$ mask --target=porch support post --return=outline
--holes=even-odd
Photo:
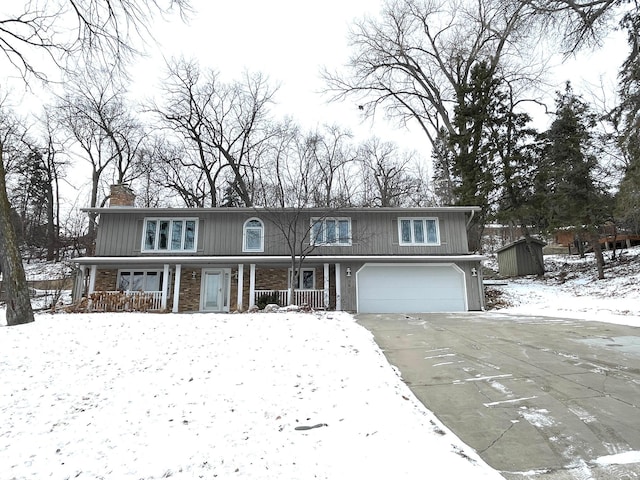
[[[249,308],[251,308],[256,305],[255,304],[255,264],[250,264],[250,281],[249,290],[250,288],[249,295]]]
[[[169,264],[164,264],[163,279],[161,288],[162,290],[161,305],[161,309],[164,310],[167,308],[168,290]]]
[[[177,264],[175,267],[175,277],[174,281],[173,300],[172,313],[178,313],[179,309],[180,284],[181,272],[181,264]]]
[[[338,311],[342,311],[341,298],[341,267],[340,263],[335,263],[335,279],[336,301],[336,305],[335,309]]]
[[[329,263],[325,263],[324,266],[324,276],[323,274],[324,280],[324,307],[327,308],[329,307],[329,297],[330,299],[329,292],[330,285],[329,278]]]
[[[243,283],[244,265],[239,263],[237,274],[237,304],[236,308],[239,312],[243,310]]]
[[[72,299],[74,302],[79,301],[82,297],[86,296],[86,267],[83,265],[79,265],[79,270],[74,281],[72,293]]]
[[[95,290],[95,284],[97,268],[97,265],[93,264],[95,265],[91,265],[89,277],[89,283],[88,292],[89,294],[94,292]]]

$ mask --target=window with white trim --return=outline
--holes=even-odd
[[[304,268],[300,270],[300,273],[294,282],[292,272],[294,271],[289,267],[288,284],[289,288],[293,282],[294,284],[294,288],[298,290],[311,290],[315,289],[315,269]]]
[[[162,287],[163,270],[118,270],[117,289],[121,291],[141,291],[145,292],[154,291],[161,291]]]
[[[262,221],[256,218],[253,218],[246,221],[243,228],[243,252],[264,252],[264,226]]]
[[[311,221],[311,245],[340,246],[352,246],[351,218],[313,218]]]
[[[185,219],[159,218],[146,218],[144,221],[142,251],[196,251],[197,228],[198,224],[197,219],[183,218]]]
[[[398,218],[399,240],[400,245],[440,245],[438,218]]]

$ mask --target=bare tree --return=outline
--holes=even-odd
[[[321,188],[316,188],[313,202],[314,206],[329,208],[348,205],[350,201],[349,195],[344,188],[348,182],[344,182],[349,178],[348,171],[357,157],[357,151],[351,142],[353,137],[350,131],[334,124],[332,125],[324,125],[322,128],[308,134],[304,140],[308,154],[307,176]]]
[[[66,161],[60,158],[62,152],[63,146],[58,137],[59,126],[55,121],[52,114],[46,110],[40,120],[42,126],[44,145],[41,149],[43,160],[43,167],[47,181],[47,187],[46,191],[47,195],[46,209],[47,223],[47,260],[60,260],[60,181],[64,176],[64,170],[67,165]]]
[[[519,0],[520,3],[533,10],[541,20],[547,31],[559,34],[563,49],[568,56],[583,48],[601,45],[603,39],[618,23],[624,16],[638,10],[639,6],[637,0]]]
[[[47,81],[48,70],[56,72],[67,70],[67,60],[74,57],[81,58],[88,63],[116,64],[121,66],[139,51],[134,44],[151,36],[149,26],[151,21],[156,14],[166,15],[176,11],[184,20],[190,11],[190,0],[52,0],[46,1],[30,0],[26,2],[5,2],[4,9],[9,12],[5,18],[0,18],[0,52],[28,83],[30,76]],[[42,66],[43,57],[49,60],[49,65]]]
[[[411,153],[400,154],[397,144],[390,142],[384,142],[375,136],[361,145],[359,157],[361,164],[364,187],[364,203],[369,206],[388,207],[408,206],[415,198],[415,193],[419,191],[421,180],[412,173],[414,158]]]
[[[219,73],[211,70],[202,71],[195,61],[173,60],[168,66],[168,77],[164,84],[164,101],[150,108],[158,114],[166,129],[174,132],[182,139],[186,156],[181,159],[182,166],[193,169],[204,179],[210,206],[219,206],[221,199],[219,193],[227,184],[245,207],[254,204],[253,171],[258,161],[259,152],[263,151],[262,144],[271,136],[268,108],[276,91],[269,86],[267,78],[259,74],[246,74],[242,82],[236,81],[227,84],[221,80]]]
[[[6,323],[10,326],[32,322],[34,318],[30,303],[29,292],[23,267],[22,260],[11,218],[11,206],[7,195],[6,174],[5,165],[10,163],[12,156],[22,154],[23,145],[21,145],[26,129],[6,106],[6,99],[0,102],[0,244],[2,253],[0,255],[0,265],[3,276],[2,284],[6,298]]]
[[[19,72],[26,84],[32,76],[46,81],[46,70],[37,66],[43,54],[51,59],[57,71],[66,71],[66,62],[79,54],[90,60],[100,59],[103,64],[113,63],[118,69],[135,52],[134,39],[148,37],[148,26],[155,12],[167,13],[174,8],[184,15],[189,8],[188,0],[56,0],[41,2],[35,0],[24,3],[11,2],[15,13],[0,19],[0,50],[5,60]],[[3,265],[4,275],[15,283],[18,305],[13,305],[13,300],[8,303],[7,318],[14,322],[21,323],[34,320],[31,307],[24,299],[28,299],[28,290],[25,283],[20,281],[24,272],[15,241],[15,234],[9,221],[10,209],[6,192],[4,165],[0,171],[0,246],[12,259]]]
[[[514,84],[518,79],[522,89],[531,81],[537,79],[540,73],[530,54],[534,49],[526,37],[531,27],[531,10],[526,4],[491,0],[449,2],[434,0],[391,0],[386,2],[380,17],[363,19],[354,25],[350,37],[353,53],[346,71],[335,73],[325,72],[324,77],[335,101],[349,99],[357,104],[365,116],[375,116],[379,109],[402,125],[411,122],[418,125],[434,148],[445,149],[458,177],[455,181],[456,203],[483,206],[483,214],[474,219],[474,227],[481,223],[489,210],[485,179],[490,176],[486,162],[489,157],[480,155],[481,137],[487,117],[483,109],[491,93],[496,78],[510,78]],[[472,78],[482,70],[483,81]]]
[[[124,184],[129,183],[140,175],[140,169],[136,164],[146,136],[145,130],[132,113],[132,108],[127,104],[125,87],[109,71],[89,69],[89,75],[74,75],[68,79],[66,96],[59,98],[57,109],[59,122],[71,135],[83,153],[82,158],[90,163],[91,169],[90,207],[96,207],[108,198],[106,194],[101,197],[100,190],[108,174],[110,183]],[[97,225],[95,213],[90,215],[88,236],[90,240],[94,238]]]

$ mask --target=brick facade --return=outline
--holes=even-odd
[[[98,269],[96,273],[95,284],[94,291],[115,291],[117,288],[117,269]]]
[[[183,266],[180,281],[180,292],[178,312],[195,312],[200,311],[200,300],[202,276],[202,269],[198,267],[188,268]],[[264,268],[256,267],[255,286],[256,290],[286,290],[288,286],[288,268]],[[94,291],[115,291],[117,287],[117,277],[118,269],[98,269],[96,273],[95,286]],[[228,302],[230,312],[237,311],[238,271],[237,267],[230,270],[231,278]],[[245,264],[243,276],[243,310],[247,310],[249,306],[250,268]],[[302,267],[315,269],[315,289],[322,289],[324,284],[324,269],[320,267]],[[331,283],[330,288],[330,307],[335,309],[335,284]],[[333,264],[330,268],[330,278],[335,279],[335,270]],[[167,304],[168,309],[171,310],[173,302],[172,295],[170,295]],[[171,294],[174,285],[172,280],[170,287]]]
[[[183,266],[180,281],[180,295],[178,308],[179,312],[189,312],[194,311],[196,312],[200,310],[201,273],[201,268],[184,268]]]

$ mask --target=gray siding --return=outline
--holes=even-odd
[[[499,274],[505,277],[538,274],[538,264],[529,251],[525,242],[520,240],[498,251],[497,256],[499,267]],[[543,263],[542,244],[536,241],[532,241],[531,246],[534,253],[538,258],[538,262]]]
[[[409,211],[405,214],[374,209],[367,211],[356,211],[342,212],[336,216],[351,218],[352,236],[352,246],[334,246],[318,247],[313,250],[312,255],[387,255],[391,254],[406,255],[422,254],[427,255],[467,254],[468,248],[465,212],[449,212]],[[209,212],[199,212],[198,239],[196,255],[286,255],[290,254],[283,237],[268,214],[259,214],[220,209]],[[101,213],[96,244],[96,256],[125,256],[140,255],[145,213],[112,212]],[[438,217],[440,246],[400,246],[398,235],[398,217]],[[253,253],[242,253],[243,223],[251,217],[261,218],[265,226],[265,252]],[[308,232],[311,218],[318,213],[306,213],[298,223],[298,238],[306,237],[305,246],[309,245]],[[176,211],[174,218],[195,217],[186,209]],[[189,252],[169,252],[189,256]],[[143,252],[143,256],[158,254]],[[157,217],[172,218],[164,214]]]

